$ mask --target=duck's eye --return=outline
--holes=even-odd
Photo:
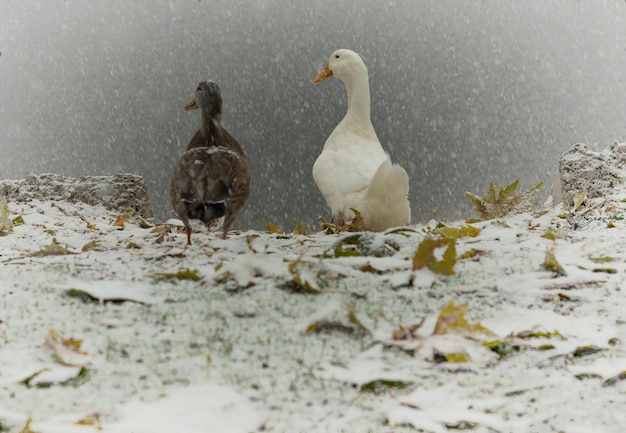
[[[340,55],[336,54],[338,55],[335,55],[335,58],[338,58],[336,59],[340,58]]]

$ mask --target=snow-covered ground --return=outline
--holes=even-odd
[[[12,232],[0,237],[0,432],[72,433],[93,431],[134,433],[211,432],[443,432],[459,430],[478,432],[622,432],[626,427],[626,313],[626,202],[626,192],[619,188],[604,196],[580,202],[576,210],[559,205],[544,213],[526,213],[470,224],[481,231],[456,240],[454,275],[437,274],[426,267],[414,270],[413,259],[420,243],[432,234],[437,222],[379,234],[283,234],[251,231],[233,232],[227,240],[203,233],[194,234],[189,248],[182,232],[154,222],[150,228],[135,215],[114,225],[121,215],[98,206],[46,201],[8,202],[9,218],[15,221]],[[446,225],[458,228],[469,225],[460,220]],[[551,253],[562,269],[547,260]],[[440,260],[444,247],[434,253]]]

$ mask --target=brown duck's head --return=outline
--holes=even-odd
[[[186,110],[202,109],[205,112],[212,116],[220,116],[222,111],[222,100],[219,86],[214,81],[204,81],[198,84],[195,94],[194,99],[183,107]]]

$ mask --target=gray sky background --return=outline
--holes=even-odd
[[[253,193],[235,226],[259,228],[270,221],[291,230],[300,220],[317,230],[316,216],[329,213],[312,180],[311,168],[326,139],[345,112],[344,86],[337,80],[314,86],[311,81],[334,49],[342,47],[359,51],[369,68],[372,97],[372,120],[385,149],[410,173],[413,222],[427,221],[435,208],[441,218],[471,217],[471,207],[462,192],[485,192],[490,181],[502,185],[521,177],[523,188],[544,180],[548,191],[555,174],[559,155],[577,141],[601,148],[626,138],[626,3],[622,1],[580,1],[562,0],[522,1],[482,0],[344,1],[219,0],[190,2],[157,0],[57,1],[0,1],[0,178],[20,178],[29,174],[50,172],[72,176],[133,172],[147,178],[158,218],[169,217],[168,185],[172,168],[200,123],[197,113],[182,111],[200,80],[212,79],[220,84],[224,100],[224,124],[245,148],[252,168]]]

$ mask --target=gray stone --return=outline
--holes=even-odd
[[[626,165],[626,143],[614,143],[608,148],[600,152],[591,151],[585,144],[576,143],[569,150],[563,153],[560,159],[558,170],[551,194],[554,204],[563,203],[569,206],[573,206],[576,193],[581,194],[586,187],[586,198],[593,198],[606,196],[624,181],[624,169]]]
[[[52,174],[29,175],[25,179],[0,181],[0,197],[5,196],[10,200],[20,201],[39,200],[67,201],[72,203],[81,202],[91,205],[102,205],[107,209],[122,213],[131,210],[145,218],[153,217],[152,205],[149,196],[147,185],[143,177],[131,174],[117,174],[110,176],[83,176],[75,178]]]

